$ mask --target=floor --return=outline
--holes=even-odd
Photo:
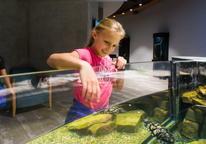
[[[15,117],[11,117],[11,113],[3,111],[1,112],[0,117],[0,143],[3,144],[23,144],[32,140],[40,136],[53,130],[54,129],[63,125],[65,120],[66,115],[72,103],[68,103],[58,102],[54,101],[53,103],[52,101],[52,108],[48,108],[49,104],[47,103],[42,104],[25,108],[23,108],[17,109],[17,113]]]

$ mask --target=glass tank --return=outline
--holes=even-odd
[[[0,90],[0,143],[5,144],[22,144],[26,143],[30,144],[45,143],[98,143],[136,143],[148,143],[155,144],[162,143],[166,144],[181,143],[206,143],[206,62],[196,61],[162,61],[159,62],[128,63],[123,70],[116,71],[114,66],[93,67],[100,85],[108,85],[103,92],[108,93],[109,102],[106,106],[93,112],[90,111],[83,116],[76,118],[74,113],[70,113],[77,102],[74,98],[77,88],[82,87],[80,77],[78,71],[70,70],[36,71],[32,68],[16,69],[12,69],[10,75],[0,77],[2,86]],[[123,81],[121,89],[110,88],[114,87],[116,81]],[[9,78],[13,88],[8,88],[5,81]],[[78,107],[80,111],[88,108],[85,107]],[[111,95],[107,92],[111,90]]]

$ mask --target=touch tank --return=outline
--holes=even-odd
[[[0,138],[1,143],[13,143],[17,144],[26,143],[30,144],[43,143],[144,143],[163,143],[167,144],[174,143],[206,143],[206,99],[206,71],[205,73],[206,62],[196,61],[164,61],[160,62],[130,63],[126,65],[125,69],[118,72],[108,72],[105,67],[93,67],[99,80],[104,79],[106,80],[124,78],[123,90],[119,91],[112,90],[108,108],[94,113],[67,124],[64,124],[67,113],[72,104],[73,92],[75,85],[74,81],[80,81],[78,73],[71,70],[61,70],[27,73],[23,74],[9,75],[10,79],[16,79],[27,76],[37,76],[37,81],[32,86],[27,83],[22,85],[15,86],[16,96],[16,101],[21,98],[28,97],[33,97],[37,94],[47,93],[49,98],[39,104],[30,105],[20,108],[16,108],[16,116],[12,117],[13,98],[6,87],[7,95],[7,100],[6,104],[12,106],[1,112],[0,118],[1,128]],[[31,103],[28,99],[26,103]]]

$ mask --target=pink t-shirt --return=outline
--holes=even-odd
[[[98,57],[92,49],[91,47],[86,47],[88,48],[79,49],[75,49],[75,50],[79,55],[80,59],[88,62],[93,68],[97,76],[99,83],[101,92],[100,96],[100,100],[98,103],[96,100],[96,96],[92,103],[86,102],[85,101],[85,97],[82,97],[82,85],[80,84],[76,81],[74,81],[74,92],[75,98],[76,100],[89,108],[94,110],[95,111],[99,110],[103,107],[108,107],[109,102],[109,98],[111,94],[113,85],[113,79],[110,73],[115,71],[115,67],[114,65],[110,65],[112,64],[112,60],[108,55],[103,58]],[[103,66],[101,67],[94,67],[96,66]],[[80,71],[75,71],[78,72]]]

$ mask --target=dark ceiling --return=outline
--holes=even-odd
[[[108,17],[110,18],[124,16],[130,14],[138,14],[140,10],[141,10],[150,6],[160,1],[161,0],[128,0],[125,2],[123,2],[122,6],[114,13],[110,16]]]

